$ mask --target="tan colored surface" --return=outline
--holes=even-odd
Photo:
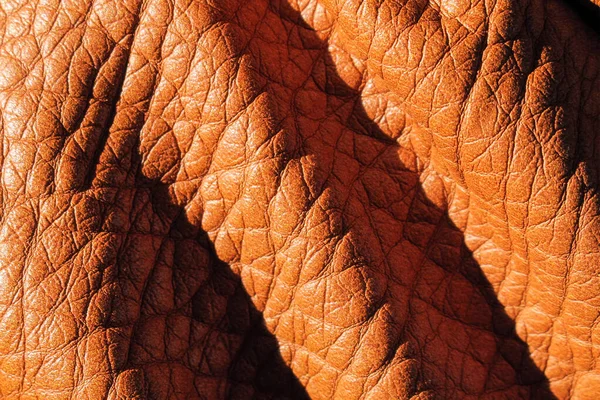
[[[598,35],[560,2],[535,0],[495,1],[239,0],[217,1],[167,0],[7,0],[0,3],[0,131],[2,135],[0,249],[0,396],[4,399],[136,399],[303,398],[323,399],[458,398],[553,398],[591,399],[600,392],[600,314],[599,205],[600,49]]]

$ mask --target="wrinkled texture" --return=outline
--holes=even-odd
[[[227,0],[3,0],[0,5],[0,131],[2,135],[0,208],[0,396],[4,399],[156,399],[283,398],[342,399],[525,398],[592,399],[600,390],[600,315],[599,204],[600,49],[597,32],[578,11],[557,0],[380,0]]]

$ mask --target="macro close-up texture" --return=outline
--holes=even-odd
[[[600,206],[598,187],[600,162],[600,1],[593,0],[56,0],[0,0],[0,399],[600,399]]]

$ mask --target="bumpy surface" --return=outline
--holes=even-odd
[[[600,48],[597,31],[581,13],[556,0],[294,0],[1,0],[0,5],[0,130],[2,137],[0,210],[0,397],[4,399],[306,399],[596,398],[600,387],[600,288],[598,175],[600,164]]]

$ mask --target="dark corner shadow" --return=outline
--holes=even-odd
[[[594,4],[593,0],[563,0],[563,3],[575,13],[586,25],[600,35],[600,6]]]
[[[229,381],[226,398],[237,399],[266,398],[285,399],[305,399],[309,397],[297,378],[283,360],[276,339],[266,328],[262,315],[253,305],[240,280],[225,263],[219,260],[210,241],[200,227],[189,223],[182,208],[170,202],[167,186],[159,182],[148,180],[138,174],[138,184],[151,192],[152,208],[171,222],[169,237],[175,247],[171,269],[176,269],[177,281],[194,280],[199,268],[205,278],[192,297],[190,311],[193,324],[207,330],[200,360],[187,366],[198,375],[205,375],[217,369],[210,366],[220,364],[225,357],[230,361],[225,373],[218,377]],[[451,223],[446,210],[440,209],[427,199],[423,191],[419,187],[414,193],[413,203],[403,238],[421,249],[425,256],[453,278],[470,281],[476,295],[486,300],[479,305],[484,308],[468,315],[453,311],[456,307],[447,300],[455,296],[446,296],[446,304],[431,305],[435,312],[466,326],[490,332],[496,340],[489,344],[490,349],[480,349],[482,353],[490,350],[510,366],[515,377],[513,384],[528,387],[530,398],[552,399],[547,378],[532,362],[527,346],[516,334],[514,322],[508,317],[485,276],[465,245],[462,233]],[[364,137],[375,146],[397,146],[396,142],[389,139],[367,115],[361,104],[359,93],[345,84],[335,71],[335,65],[326,50],[321,55],[327,68],[326,84],[321,89],[329,96],[353,105],[346,114],[337,110],[331,112],[356,134]],[[316,35],[295,11],[284,5],[271,5],[272,12],[278,15],[286,29],[297,29],[299,37],[314,51],[316,44],[326,49],[326,43],[320,43]],[[437,389],[451,399],[457,395],[441,382],[429,382],[432,391]],[[420,227],[422,223],[436,227],[424,247]],[[420,333],[408,330],[397,343],[413,341]],[[195,258],[192,248],[203,248],[208,256],[205,261]],[[430,300],[427,293],[417,291],[414,296],[426,303]],[[465,363],[461,372],[464,376],[481,371],[463,370],[472,364]],[[228,349],[218,349],[226,341],[233,343]],[[456,254],[443,250],[449,247],[461,250]],[[502,376],[490,376],[488,380],[503,380]],[[409,268],[404,265],[392,265],[393,269]],[[444,360],[433,360],[427,362],[443,364]],[[439,358],[446,357],[445,352],[440,350]],[[412,180],[419,182],[415,172]],[[201,397],[203,388],[197,388]],[[261,51],[268,51],[268,47],[263,47]],[[239,338],[237,343],[231,336]]]

